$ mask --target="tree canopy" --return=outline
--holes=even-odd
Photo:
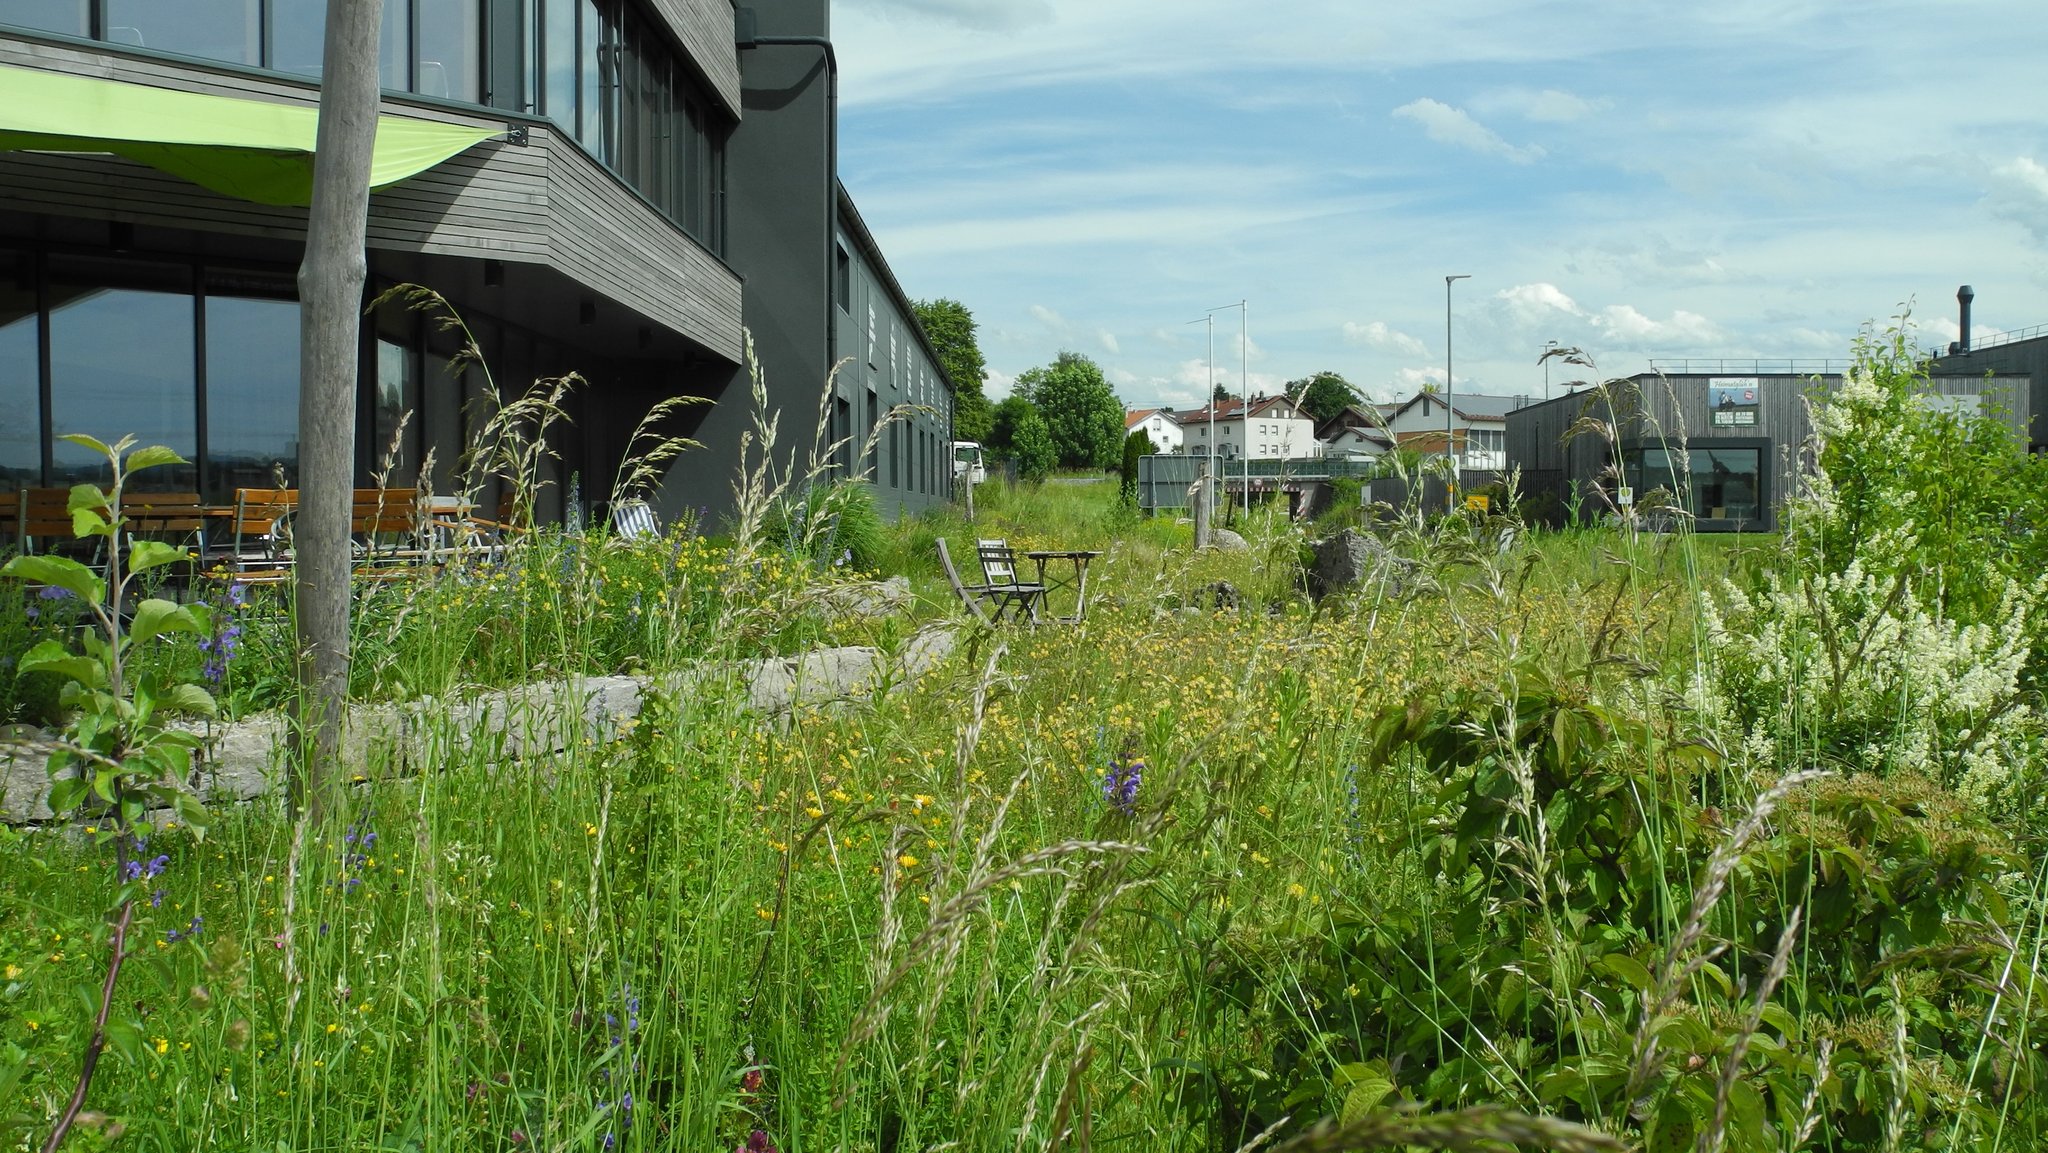
[[[1045,421],[1031,401],[1023,396],[1011,395],[992,408],[991,427],[986,444],[997,454],[1017,461],[1021,476],[1028,480],[1042,479],[1054,466],[1057,456]]]
[[[1303,412],[1319,425],[1339,415],[1348,407],[1361,404],[1363,399],[1359,391],[1338,373],[1331,371],[1320,371],[1311,376],[1288,382],[1285,387],[1287,394]]]
[[[954,435],[960,439],[987,442],[991,432],[992,410],[983,388],[986,364],[976,338],[977,326],[972,314],[962,303],[948,298],[913,302],[913,308],[926,335],[938,353],[942,368],[954,386]]]
[[[1019,375],[1015,391],[1037,409],[1048,430],[1061,468],[1110,468],[1118,465],[1124,438],[1124,406],[1095,363],[1084,355],[1063,350],[1052,365],[1032,368]]]

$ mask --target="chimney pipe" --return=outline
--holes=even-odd
[[[1971,351],[1971,313],[1974,291],[1970,285],[1962,285],[1956,294],[1960,305],[1960,336],[1957,351],[1966,355]]]

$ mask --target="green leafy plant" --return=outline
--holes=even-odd
[[[58,590],[83,605],[90,621],[75,650],[57,639],[44,639],[19,660],[20,673],[51,673],[64,680],[59,704],[69,712],[61,740],[49,760],[48,806],[59,817],[75,813],[93,816],[91,835],[114,849],[119,886],[109,944],[109,963],[77,1087],[43,1148],[55,1151],[78,1118],[110,1033],[110,1019],[137,896],[151,869],[130,856],[151,830],[150,813],[168,808],[196,835],[203,835],[208,816],[195,797],[181,788],[201,739],[196,733],[166,726],[165,718],[178,714],[214,715],[215,701],[202,686],[158,671],[164,662],[142,662],[143,652],[177,635],[205,636],[211,627],[206,608],[152,597],[126,608],[131,585],[147,574],[187,559],[183,550],[162,542],[131,539],[123,553],[122,495],[128,479],[140,470],[184,461],[168,447],[153,446],[131,451],[132,436],[109,446],[87,435],[68,435],[62,439],[104,455],[113,473],[109,489],[83,483],[72,488],[68,504],[76,535],[81,541],[105,540],[105,576],[75,558],[51,555],[16,556],[0,568],[0,575]]]

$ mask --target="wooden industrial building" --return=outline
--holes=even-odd
[[[1844,364],[1823,362],[1694,360],[1663,363],[1659,369],[1524,407],[1507,414],[1508,467],[1519,470],[1522,493],[1552,521],[1576,507],[1581,518],[1605,516],[1629,506],[1660,522],[1666,510],[1687,517],[1700,532],[1776,531],[1780,510],[1809,464],[1809,404],[1839,385]],[[1927,403],[2001,413],[2013,425],[2016,441],[2025,444],[2034,416],[2033,384],[2026,375],[1942,374],[1927,380]]]

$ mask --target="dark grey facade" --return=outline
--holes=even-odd
[[[1519,469],[1522,491],[1555,519],[1576,501],[1583,517],[1615,512],[1624,495],[1644,505],[1659,490],[1672,494],[1700,531],[1776,531],[1780,508],[1800,479],[1811,434],[1807,399],[1839,385],[1839,373],[1759,372],[1757,362],[1685,363],[1679,372],[1643,374],[1521,408],[1507,415],[1507,458],[1510,469]],[[2020,439],[2032,424],[2032,384],[2024,376],[1943,376],[1930,377],[1929,393],[1948,402],[2003,410]]]
[[[832,296],[837,253],[851,206],[835,178],[833,72],[821,47],[737,48],[732,0],[386,0],[385,113],[492,129],[493,138],[372,197],[368,242],[372,295],[400,281],[423,284],[444,294],[474,330],[498,389],[514,395],[537,377],[575,371],[588,381],[571,398],[541,512],[559,517],[573,475],[587,513],[607,495],[633,428],[651,405],[677,394],[709,398],[670,428],[704,444],[681,459],[656,496],[664,512],[719,517],[730,508],[741,433],[753,423],[744,356],[751,331],[787,447],[806,446],[841,332]],[[195,462],[160,484],[209,493],[296,479],[296,275],[306,212],[240,201],[113,155],[0,152],[0,488],[71,484],[82,465],[56,437],[74,431],[168,442]],[[288,0],[219,0],[178,16],[137,0],[0,0],[0,65],[92,76],[140,86],[306,105],[316,103],[319,5]],[[390,459],[389,483],[410,485],[431,458],[434,486],[445,493],[474,425],[483,372],[448,373],[455,340],[414,314],[389,306],[364,321],[358,467],[365,482]],[[950,391],[879,251],[855,244],[915,359],[938,380],[924,432],[950,427]],[[949,495],[903,467],[910,452],[885,437],[874,471],[885,510],[914,510]],[[761,31],[828,35],[826,0],[764,10]]]
[[[1933,361],[1932,372],[1961,377],[1992,375],[2003,377],[2023,377],[2030,381],[2028,435],[2030,452],[2048,451],[2048,325],[1998,335],[1976,342],[1969,351],[1955,349]]]

